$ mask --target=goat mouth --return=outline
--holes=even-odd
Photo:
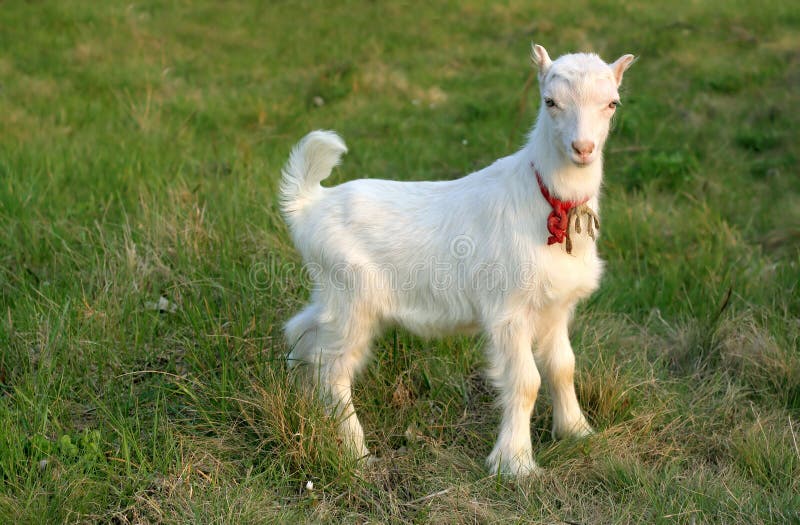
[[[584,167],[590,165],[594,160],[594,156],[585,156],[571,155],[571,159],[574,164],[579,167]]]

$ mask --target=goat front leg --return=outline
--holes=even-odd
[[[538,316],[536,325],[538,340],[535,355],[536,361],[542,371],[545,380],[548,384],[553,402],[553,418],[552,433],[557,438],[569,437],[584,437],[594,432],[586,419],[578,403],[574,385],[575,357],[568,337],[568,325],[572,310],[572,306],[560,306],[543,310]]]
[[[531,350],[532,335],[529,320],[525,320],[504,322],[491,329],[491,341],[488,347],[489,377],[499,392],[502,417],[498,437],[494,448],[486,460],[490,472],[521,476],[539,471],[533,457],[530,430],[530,419],[541,381]]]

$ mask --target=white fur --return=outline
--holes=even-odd
[[[589,198],[588,205],[597,213],[602,173],[602,151],[622,75],[634,57],[626,55],[610,66],[592,54],[570,54],[551,62],[542,46],[534,46],[532,58],[539,69],[542,106],[527,144],[521,150],[459,180],[436,182],[402,182],[360,179],[326,189],[320,186],[347,148],[338,135],[330,131],[312,131],[294,149],[283,171],[282,206],[293,238],[315,283],[310,304],[286,324],[286,335],[291,348],[288,364],[306,363],[332,413],[338,417],[342,439],[358,457],[368,456],[363,431],[351,403],[351,383],[365,363],[372,339],[387,325],[397,324],[424,336],[483,330],[488,336],[488,374],[499,391],[502,417],[497,443],[486,461],[491,471],[519,475],[536,471],[530,436],[530,419],[542,377],[548,383],[554,403],[553,431],[556,436],[588,434],[592,431],[577,402],[573,381],[574,357],[568,337],[568,324],[576,302],[598,288],[602,267],[593,239],[573,233],[573,254],[566,253],[564,244],[547,245],[547,218],[551,209],[540,193],[531,163],[535,164],[551,193],[567,201]],[[581,155],[570,146],[577,140],[594,144],[591,155]],[[559,106],[548,109],[543,101],[551,97]]]

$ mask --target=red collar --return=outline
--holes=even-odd
[[[543,182],[541,177],[533,162],[531,162],[531,166],[534,170],[541,193],[550,205],[552,210],[547,219],[547,227],[550,235],[546,244],[551,245],[557,243],[562,243],[568,235],[569,221],[568,214],[571,208],[585,204],[589,199],[588,197],[580,201],[563,201],[552,195]]]

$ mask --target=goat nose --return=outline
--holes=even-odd
[[[571,144],[574,151],[579,155],[584,156],[588,156],[593,152],[595,145],[592,141],[584,140],[579,141],[575,141]]]

